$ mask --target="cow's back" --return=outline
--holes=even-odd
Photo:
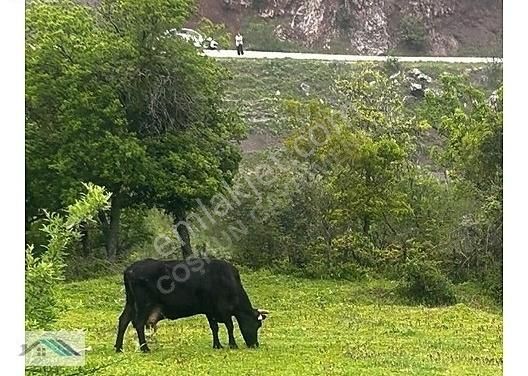
[[[226,261],[214,259],[193,259],[192,263],[184,260],[164,260],[146,259],[134,263],[125,270],[125,283],[137,290],[141,289],[143,295],[148,297],[148,304],[161,306],[166,317],[172,319],[200,314],[210,314],[214,315],[219,311],[232,311],[240,304],[242,287],[240,281],[239,274],[235,267]]]

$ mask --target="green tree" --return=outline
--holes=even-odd
[[[372,272],[407,281],[407,293],[418,299],[431,298],[431,303],[452,302],[451,281],[461,281],[473,278],[488,283],[490,287],[500,288],[502,202],[502,88],[490,98],[481,91],[456,78],[448,76],[441,79],[441,90],[428,92],[423,103],[409,105],[402,96],[401,83],[388,78],[382,68],[365,65],[349,78],[336,83],[343,98],[340,107],[331,107],[318,101],[301,102],[290,100],[286,102],[289,126],[294,130],[285,142],[286,150],[277,154],[263,153],[244,169],[245,175],[258,177],[254,187],[266,199],[242,197],[242,204],[230,214],[229,223],[243,222],[248,230],[233,244],[239,261],[254,267],[270,265],[314,277],[337,277],[356,278]],[[260,171],[260,165],[272,165],[271,179]]]
[[[398,183],[405,174],[415,150],[416,136],[422,129],[406,110],[398,85],[384,74],[366,65],[362,70],[350,79],[338,82],[337,87],[348,100],[346,116],[317,103],[290,109],[298,131],[293,134],[289,141],[290,149],[303,158],[303,154],[310,154],[308,160],[316,165],[323,166],[322,172],[325,182],[338,198],[339,204],[335,214],[356,222],[365,236],[370,237],[373,224],[390,227],[386,216],[403,216],[409,209],[405,192],[400,189]]]
[[[195,49],[182,41],[165,35],[167,29],[181,26],[192,10],[192,2],[185,0],[155,0],[147,2],[136,0],[103,0],[96,8],[84,6],[69,0],[32,2],[27,8],[26,21],[27,32],[26,87],[27,113],[26,139],[28,187],[27,202],[28,222],[39,215],[38,208],[55,209],[72,200],[80,188],[79,181],[91,181],[112,191],[110,214],[100,216],[108,258],[114,258],[119,250],[119,230],[122,209],[140,204],[162,207],[179,219],[185,219],[186,213],[196,207],[198,198],[205,203],[227,183],[231,182],[240,158],[236,142],[242,137],[243,125],[238,116],[223,104],[223,92],[228,75],[214,60],[198,55]],[[184,254],[191,253],[190,241],[183,243]],[[187,240],[186,226],[180,226],[183,239]]]
[[[503,158],[503,87],[499,87],[491,96],[459,77],[445,75],[441,78],[442,90],[439,94],[429,93],[420,110],[421,114],[445,139],[445,149],[439,153],[439,160],[449,172],[449,177],[455,186],[470,193],[476,202],[476,208],[468,212],[462,224],[462,237],[474,245],[467,251],[458,253],[459,263],[463,265],[481,280],[487,280],[495,290],[498,297],[502,296],[502,227],[503,223],[502,200]]]

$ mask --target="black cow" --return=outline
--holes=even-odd
[[[232,315],[236,318],[247,347],[258,347],[258,331],[268,312],[263,310],[254,309],[242,285],[238,271],[232,264],[222,260],[202,258],[189,258],[184,261],[168,261],[149,259],[136,262],[127,268],[124,273],[124,282],[127,302],[119,319],[115,348],[118,353],[122,351],[124,334],[131,320],[136,329],[141,350],[145,353],[149,351],[145,338],[145,326],[155,326],[158,321],[165,318],[171,320],[205,313],[213,335],[213,348],[222,348],[218,336],[218,323],[224,323],[227,327],[230,348],[237,348],[233,332]]]

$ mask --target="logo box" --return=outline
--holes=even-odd
[[[26,332],[26,342],[22,353],[25,357],[25,361],[26,367],[31,366],[83,366],[85,363],[85,335],[83,331],[32,331]]]

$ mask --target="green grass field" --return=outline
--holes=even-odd
[[[266,272],[252,272],[242,271],[242,279],[254,305],[272,311],[260,332],[260,349],[246,349],[237,327],[238,350],[214,350],[207,320],[202,316],[174,321],[161,321],[154,341],[150,342],[151,354],[139,353],[135,331],[130,326],[125,339],[125,354],[115,354],[113,348],[117,320],[124,302],[121,275],[65,284],[59,292],[64,311],[55,325],[56,329],[85,329],[88,347],[86,368],[80,369],[65,369],[59,373],[54,369],[28,369],[27,374],[71,375],[203,375],[502,375],[502,315],[499,307],[481,297],[468,285],[456,289],[463,304],[444,308],[428,308],[405,305],[396,292],[396,283],[385,281],[342,282],[332,281],[316,281],[276,275]],[[222,343],[227,345],[227,336],[222,326],[220,335]]]

